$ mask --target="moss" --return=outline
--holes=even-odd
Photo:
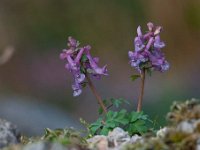
[[[125,147],[123,148],[126,150],[169,150],[169,148],[163,141],[156,138],[149,138],[151,139],[146,139],[142,141],[140,141],[134,144],[129,144]]]
[[[181,121],[195,119],[199,119],[200,117],[200,101],[196,99],[192,99],[181,103],[182,102],[174,102],[172,106],[171,107],[171,112],[168,113],[167,118],[168,121],[175,125],[181,122]]]

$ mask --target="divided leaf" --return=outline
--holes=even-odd
[[[134,81],[139,78],[140,78],[140,75],[131,75],[131,80]]]
[[[153,123],[152,122],[148,117],[147,115],[142,112],[134,112],[136,111],[129,112],[128,113],[126,109],[122,109],[119,111],[113,111],[109,110],[103,117],[99,118],[96,122],[91,124],[90,127],[90,131],[91,135],[95,135],[99,134],[103,135],[107,135],[110,130],[111,132],[114,128],[119,127],[123,128],[124,130],[129,132],[130,135],[137,134],[142,134],[146,132],[150,129],[149,123]],[[110,100],[115,107],[119,107],[123,102],[125,100],[121,99],[116,99],[112,98]],[[108,100],[104,100],[104,104],[108,105],[110,104]],[[101,109],[98,110],[102,111]]]

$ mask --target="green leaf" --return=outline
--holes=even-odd
[[[152,72],[153,72],[151,68],[147,69],[146,69],[149,76],[152,76]]]
[[[109,104],[109,103],[107,99],[105,99],[104,101],[103,99],[103,103],[107,108]],[[99,107],[98,111],[99,115],[103,114],[103,110],[102,107]]]
[[[118,108],[120,108],[118,107],[124,103],[127,104],[130,104],[128,101],[121,98],[118,99],[112,98],[110,100],[115,107]]]
[[[126,114],[127,112],[127,110],[123,109],[118,113],[122,114]]]
[[[128,130],[129,134],[133,134],[131,135],[138,133],[137,129],[134,124],[130,124],[128,127]]]
[[[118,119],[114,121],[116,121],[123,125],[127,125],[129,122],[130,121],[126,118],[122,118],[124,119]]]
[[[146,115],[141,115],[140,114],[139,119],[148,120],[148,116]]]
[[[108,119],[113,117],[113,113],[115,112],[111,111],[108,111],[106,115],[107,120]]]
[[[122,104],[122,101],[120,99],[116,99],[112,98],[110,99],[113,105],[117,108]]]
[[[119,111],[113,111],[109,110],[107,114],[101,117],[95,122],[91,124],[90,125],[89,130],[91,134],[90,135],[100,134],[101,135],[107,135],[109,131],[113,130],[116,127],[121,127],[126,131],[128,131],[130,135],[136,134],[142,134],[148,131],[149,128],[147,123],[149,123],[149,119],[147,115],[142,112],[137,112],[133,111],[129,113],[126,109],[122,109]],[[115,99],[113,98],[109,100],[116,103],[115,104],[116,106],[121,105],[123,99]],[[104,103],[109,104],[110,104],[108,100],[104,100]]]
[[[143,62],[139,64],[139,67],[146,70],[147,69],[152,67],[152,65],[150,61],[146,62]]]
[[[80,68],[81,73],[86,73],[86,71],[84,67],[82,65]]]
[[[90,128],[90,132],[94,135],[98,130],[99,129],[101,128],[101,125],[97,125],[95,126],[91,126]]]
[[[132,75],[131,78],[132,81],[134,81],[139,78],[140,78],[140,75]]]
[[[145,121],[141,120],[137,120],[136,122],[131,124],[128,126],[128,130],[130,134],[134,134],[138,133],[141,134],[147,132],[148,129],[145,123]]]
[[[112,122],[116,125],[114,126],[119,126],[120,124],[125,125],[129,122],[128,119],[127,115],[127,111],[124,109],[123,109],[119,112],[112,112],[112,115],[110,112],[106,118],[108,123]]]
[[[136,127],[137,126],[141,126],[145,125],[145,121],[143,120],[138,120],[134,123]]]
[[[90,124],[89,128],[90,132],[92,135],[96,134],[99,129],[103,126],[102,121],[104,119],[100,118],[98,119],[97,120],[97,121],[91,124]]]
[[[119,111],[116,118],[118,119],[122,119],[127,118],[126,114],[127,116],[127,111],[123,109],[122,111],[121,109],[120,113]]]
[[[106,127],[115,128],[116,126],[117,125],[113,122],[115,121],[107,121],[106,123]]]
[[[90,126],[97,125],[102,125],[102,121],[103,119],[102,118],[98,118],[96,122],[92,123]]]
[[[131,117],[130,122],[135,122],[138,118],[140,114],[141,113],[133,111],[132,113],[131,111]]]
[[[81,62],[86,62],[88,59],[86,55],[87,54],[83,54],[81,58]]]
[[[105,99],[103,100],[103,104],[107,107],[109,103],[109,100]]]
[[[99,107],[98,112],[100,116],[103,112],[103,111],[102,107]]]
[[[128,114],[126,110],[124,109],[122,109],[118,114],[117,119],[116,117],[116,121],[122,124],[123,125],[124,125],[128,124],[129,120],[128,118]]]
[[[104,126],[100,133],[102,135],[108,135],[109,129],[108,128]]]
[[[82,82],[81,85],[84,89],[87,85],[87,82]]]
[[[128,100],[122,99],[124,101],[122,102],[128,105],[130,105],[130,102]]]
[[[147,132],[148,128],[145,126],[136,126],[137,130],[140,134]]]

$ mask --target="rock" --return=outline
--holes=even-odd
[[[136,142],[137,140],[141,139],[141,137],[137,135],[135,135],[131,137],[129,136],[128,132],[126,132],[122,129],[118,127],[116,127],[116,128],[109,132],[108,135],[108,136],[101,135],[97,135],[87,140],[88,144],[89,142],[89,147],[90,149],[107,150],[122,150],[126,144],[132,144]]]
[[[200,132],[200,119],[199,119],[195,121],[194,124],[195,131]]]
[[[194,129],[194,122],[190,120],[191,121],[182,121],[182,122],[178,124],[177,129],[179,131],[189,133],[193,133]]]
[[[65,145],[65,146],[58,142],[42,141],[43,140],[36,142],[27,144],[27,145],[20,144],[16,145],[11,145],[2,149],[3,150],[89,150],[86,146],[76,145]]]
[[[179,123],[183,121],[190,120],[196,120],[200,119],[200,101],[196,99],[190,99],[192,100],[188,100],[184,102],[174,102],[172,106],[171,107],[171,112],[169,112],[167,116],[167,120],[171,122],[173,125],[177,125]]]
[[[19,144],[15,145],[11,145],[7,147],[3,148],[3,150],[23,150],[23,146]]]
[[[130,141],[130,137],[128,133],[129,132],[126,132],[122,129],[118,127],[113,130],[114,131],[109,132],[108,136],[107,137],[109,142],[109,146],[110,145],[114,147],[116,147],[122,144],[124,144]]]
[[[20,142],[20,135],[18,131],[16,126],[5,120],[1,119],[0,120],[0,148],[2,148],[9,145],[14,144],[16,144]]]
[[[200,150],[200,138],[199,138],[196,143],[197,143],[196,150]]]
[[[163,128],[161,128],[161,129],[157,131],[156,136],[159,138],[164,138],[166,134],[169,130],[169,128],[165,127]]]
[[[200,130],[198,129],[200,125],[200,119],[197,120],[193,119],[192,120],[188,120],[180,122],[177,126],[177,130],[183,132],[188,133],[192,133],[197,130]]]
[[[65,147],[58,143],[43,142],[42,141],[40,142],[34,143],[26,145],[23,149],[24,150],[67,150]]]
[[[93,137],[87,140],[87,141],[89,144],[89,148],[91,149],[106,150],[108,149],[108,141],[106,136],[102,135],[97,135]]]
[[[130,140],[130,143],[134,143],[137,142],[137,141],[142,139],[142,137],[136,134],[132,136]]]

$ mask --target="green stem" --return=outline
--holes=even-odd
[[[107,110],[100,95],[98,93],[90,78],[87,73],[86,75],[86,79],[87,77],[88,83],[90,88],[97,100],[99,105],[100,105],[103,110],[103,111],[106,115],[107,111]]]
[[[141,82],[140,93],[138,101],[137,110],[137,112],[140,112],[142,108],[142,104],[144,92],[145,77],[145,69],[143,69],[140,75],[141,77]]]

